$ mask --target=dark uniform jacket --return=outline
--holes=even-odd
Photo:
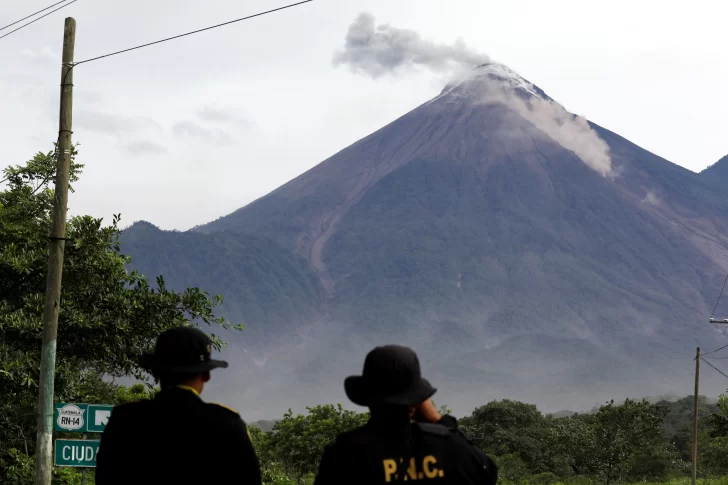
[[[147,485],[224,484],[261,485],[259,464],[244,422],[237,412],[223,406],[202,401],[195,391],[188,388],[177,387],[162,390],[154,399],[121,405],[114,408],[101,439],[97,458],[96,485]]]
[[[497,469],[494,463],[458,431],[456,418],[445,415],[438,424],[411,423],[405,418],[394,421],[372,419],[367,425],[341,435],[325,450],[314,485],[372,485],[415,481],[424,485],[446,484],[451,485],[494,485],[497,480]]]

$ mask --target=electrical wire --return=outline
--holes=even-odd
[[[728,274],[727,274],[723,284],[723,286],[720,293],[717,301],[713,311],[710,318],[713,319],[714,316],[717,309],[726,286],[726,283],[728,283]]]
[[[227,25],[245,20],[301,5],[307,3],[314,1],[312,0],[306,0],[248,16],[223,23],[200,29],[160,40],[137,46],[88,59],[73,64],[77,65],[94,61],[108,57],[139,49],[153,45],[165,42],[187,36]]]
[[[49,15],[76,2],[78,0],[72,0],[71,2],[67,3],[56,9],[21,26],[1,36],[0,35],[0,39],[1,39],[10,35],[46,17]]]
[[[701,357],[701,361],[702,360],[711,367],[725,377],[728,378],[728,374],[725,373],[713,365],[708,361],[705,359]]]
[[[728,348],[728,344],[725,345],[715,350],[706,353],[701,355],[701,357],[714,353],[715,353],[726,348]]]
[[[53,7],[60,4],[65,2],[69,0],[61,0],[61,1],[47,7],[43,9],[25,17],[5,26],[0,28],[0,31],[5,30],[5,29],[23,21]]]

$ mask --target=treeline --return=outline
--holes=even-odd
[[[561,482],[574,485],[661,482],[689,477],[691,468],[692,397],[673,402],[650,403],[646,400],[626,400],[623,404],[607,403],[593,412],[558,417],[541,413],[535,405],[509,400],[495,401],[476,408],[472,414],[459,420],[460,429],[471,441],[494,459],[500,468],[500,483],[551,485]],[[307,408],[307,414],[286,413],[268,432],[250,424],[251,435],[260,460],[265,485],[307,485],[312,484],[323,449],[337,434],[364,424],[368,419],[368,414],[346,410],[340,405],[319,405]],[[702,417],[700,421],[699,476],[704,478],[728,475],[728,402],[724,397],[716,404],[710,404],[701,397]]]

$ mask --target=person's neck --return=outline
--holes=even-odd
[[[183,389],[193,393],[199,396],[202,392],[204,387],[204,383],[200,380],[191,380],[180,383],[172,385],[168,384],[162,387],[166,388],[179,389]]]
[[[184,383],[176,386],[176,387],[187,390],[193,392],[197,395],[199,396],[201,394],[203,387],[202,385],[198,385],[193,383]]]
[[[370,408],[370,413],[372,422],[377,423],[405,424],[410,422],[410,413],[409,408],[398,406],[383,406],[381,407],[376,407]]]

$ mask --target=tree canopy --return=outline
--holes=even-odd
[[[116,215],[107,225],[102,219],[85,215],[68,219],[58,331],[55,388],[55,401],[84,402],[113,398],[119,386],[107,385],[101,378],[128,376],[145,379],[147,374],[138,366],[138,356],[151,349],[157,335],[170,327],[182,325],[204,325],[219,329],[243,329],[238,325],[232,325],[215,313],[215,309],[222,301],[221,296],[211,296],[198,288],[188,288],[180,293],[169,289],[160,275],[152,285],[142,273],[126,269],[131,259],[122,253],[118,237],[120,216]],[[4,168],[0,182],[5,184],[0,194],[0,397],[0,482],[6,483],[8,470],[17,470],[34,449],[43,310],[52,206],[54,195],[52,187],[57,159],[55,151],[37,154],[25,164]],[[81,173],[82,166],[75,162],[75,146],[71,158],[71,190]],[[218,350],[223,344],[221,338],[213,334],[214,345]],[[104,391],[106,396],[88,395]]]

